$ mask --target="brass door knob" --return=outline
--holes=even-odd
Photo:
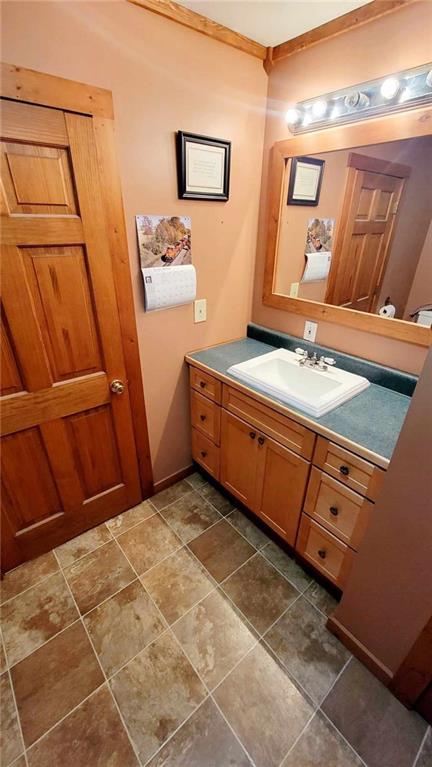
[[[118,379],[114,379],[110,384],[110,391],[114,394],[122,394],[124,391],[125,387],[124,383],[120,380]]]

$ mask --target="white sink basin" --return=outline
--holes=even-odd
[[[347,401],[370,385],[366,378],[331,366],[325,371],[312,367],[299,365],[300,355],[284,349],[280,349],[229,367],[228,372],[237,378],[315,417],[320,417]]]

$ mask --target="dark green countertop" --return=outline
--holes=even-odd
[[[217,346],[187,355],[191,360],[195,360],[211,370],[232,380],[243,387],[257,392],[281,405],[290,413],[296,414],[316,425],[318,434],[321,427],[356,444],[379,457],[389,460],[393,452],[409,406],[411,401],[411,397],[389,388],[372,383],[367,389],[320,418],[315,418],[277,398],[265,394],[256,387],[241,382],[226,371],[233,365],[280,348],[252,338],[246,338],[241,340]],[[298,345],[302,346],[302,341],[296,338]],[[382,466],[387,462],[377,461]]]

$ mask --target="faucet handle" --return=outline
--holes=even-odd
[[[308,353],[307,350],[304,350],[300,348],[296,348],[295,351],[296,354],[303,357],[308,357]]]
[[[336,365],[336,361],[334,358],[328,357],[323,357],[320,359],[322,359],[324,363],[330,366],[332,366]]]

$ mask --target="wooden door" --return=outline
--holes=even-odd
[[[2,140],[2,232],[1,236],[2,302],[2,522],[3,566],[5,570],[56,545],[140,501],[141,492],[109,242],[104,217],[92,117],[11,101],[3,101]]]
[[[254,510],[255,504],[255,488],[258,436],[256,429],[222,408],[221,437],[221,459],[220,480],[223,485],[249,509]]]
[[[349,168],[346,188],[325,302],[334,305],[366,312],[375,311],[388,260],[394,230],[405,180],[411,171],[409,167],[353,153],[349,157]]]
[[[307,483],[310,464],[302,458],[273,440],[260,434],[258,440],[258,455],[256,485],[256,510],[263,520],[284,538],[290,545],[294,546]]]

